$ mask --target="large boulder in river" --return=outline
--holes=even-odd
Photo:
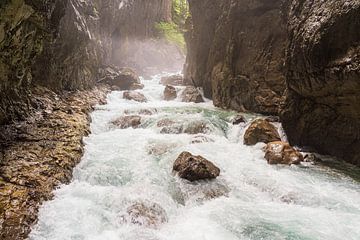
[[[220,174],[220,169],[211,162],[201,156],[195,156],[188,152],[182,152],[176,160],[173,166],[173,170],[178,173],[179,177],[192,181],[211,179],[217,178]]]
[[[176,91],[175,87],[168,85],[167,85],[164,90],[164,100],[169,101],[176,99],[177,95],[177,91]]]
[[[161,84],[164,85],[165,85],[182,86],[183,84],[183,76],[181,75],[172,75],[170,76],[162,77],[160,81]]]
[[[147,100],[145,96],[141,93],[134,91],[127,91],[123,93],[123,98],[129,100],[133,100],[139,102],[147,102]]]
[[[123,116],[119,118],[112,122],[112,124],[121,128],[122,129],[133,127],[131,128],[137,128],[140,126],[141,122],[141,117],[137,115],[130,115],[128,116]]]
[[[199,103],[204,102],[204,100],[200,92],[196,87],[192,86],[187,86],[183,91],[181,97],[183,102],[190,102]]]
[[[120,91],[121,90],[132,90],[136,89],[143,88],[143,86],[140,82],[140,78],[139,77],[133,69],[129,68],[124,68],[118,69],[115,67],[108,67],[104,69],[104,73],[103,82],[104,82],[112,86],[118,87]]]
[[[276,141],[280,141],[281,139],[277,130],[275,126],[268,121],[263,119],[258,119],[254,121],[253,121],[249,127],[246,131],[244,137],[244,144],[247,145],[254,145],[260,142],[267,143]]]
[[[298,151],[292,147],[291,147],[289,143],[285,142],[277,141],[276,142],[272,142],[267,144],[266,149],[265,158],[268,162],[270,164],[287,164],[289,165],[294,164],[298,164],[304,160],[303,155]]]
[[[123,223],[129,223],[150,228],[157,228],[162,224],[168,221],[167,219],[167,215],[164,209],[159,205],[155,203],[149,202],[138,202],[128,207],[126,211],[126,214],[122,215],[120,218]]]

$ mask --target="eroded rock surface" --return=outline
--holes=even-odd
[[[173,100],[177,98],[177,92],[175,88],[175,87],[168,85],[167,85],[164,90],[164,100],[169,101]]]
[[[265,159],[267,160],[269,164],[285,164],[289,165],[294,164],[298,164],[304,160],[303,155],[298,151],[292,147],[288,144],[290,143],[277,141],[278,142],[272,142],[267,144],[265,151],[266,151],[265,155]]]
[[[83,151],[82,139],[89,133],[89,119],[88,114],[98,102],[106,99],[106,90],[103,86],[90,91],[84,91],[66,94],[61,96],[45,88],[38,87],[33,89],[31,97],[38,106],[38,110],[24,121],[0,127],[0,146],[1,152],[0,179],[0,239],[6,240],[25,239],[30,230],[31,225],[36,221],[39,206],[43,201],[52,199],[52,191],[61,184],[68,183],[72,177],[72,170],[80,161]]]
[[[185,102],[190,102],[199,103],[204,102],[204,100],[199,90],[195,87],[191,86],[187,86],[183,91],[181,95],[182,101]]]
[[[244,144],[247,145],[254,145],[260,142],[267,143],[276,141],[280,141],[281,139],[277,130],[275,126],[270,123],[269,121],[262,119],[258,119],[254,121],[253,121],[246,131],[244,137]]]
[[[211,162],[201,156],[195,156],[188,152],[182,152],[179,156],[174,163],[173,170],[178,173],[179,177],[186,179],[190,181],[205,180],[214,179],[220,175],[220,169]]]

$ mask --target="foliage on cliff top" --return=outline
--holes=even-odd
[[[172,22],[160,22],[155,25],[155,28],[158,33],[170,42],[174,43],[175,44],[179,47],[185,52],[185,47],[184,32],[185,24],[186,20],[189,15],[189,9],[188,5],[187,0],[173,0],[172,3]]]

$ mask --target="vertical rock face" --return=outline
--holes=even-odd
[[[287,42],[286,26],[281,14],[281,0],[246,0],[204,1],[189,0],[192,17],[193,27],[187,35],[189,45],[187,62],[185,67],[186,79],[200,86],[204,86],[206,96],[213,98],[214,104],[221,107],[239,110],[245,109],[257,112],[275,114],[279,112],[279,108],[285,88],[285,74],[284,67],[285,54],[284,50]]]
[[[292,1],[288,11],[288,20],[290,43],[287,58],[287,77],[288,93],[285,106],[282,113],[282,122],[291,142],[297,144],[315,147],[319,151],[337,156],[360,166],[360,29],[360,1],[333,0],[323,1],[306,1]]]
[[[303,0],[236,0],[213,1],[207,0],[189,0],[192,19],[186,38],[188,45],[188,54],[185,69],[185,77],[188,82],[198,86],[203,86],[207,97],[212,97],[217,106],[239,110],[249,110],[261,113],[280,114],[291,144],[313,147],[320,152],[340,157],[349,162],[360,165],[360,125],[360,1],[336,0],[321,1]]]
[[[94,85],[99,73],[99,69],[113,61],[113,53],[119,41],[131,37],[145,38],[154,35],[154,26],[156,22],[171,20],[171,0],[93,0],[89,1],[77,0],[40,0],[36,1],[20,0],[1,0],[0,6],[0,124],[9,120],[23,117],[32,106],[29,88],[34,84],[41,85],[58,91],[84,89],[88,88]],[[117,36],[119,33],[123,37],[119,40]]]

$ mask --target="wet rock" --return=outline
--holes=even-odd
[[[140,79],[139,77],[133,69],[127,68],[123,68],[119,69],[115,67],[110,67],[110,66],[106,68],[105,67],[103,75],[104,74],[105,75],[101,81],[102,81],[112,86],[116,87],[120,90],[133,90],[137,87],[141,87]]]
[[[129,223],[150,228],[157,228],[162,224],[168,221],[167,215],[166,212],[159,204],[150,202],[139,202],[134,204],[127,208],[126,213],[120,217],[122,223]]]
[[[173,170],[178,173],[179,177],[192,181],[211,179],[217,178],[220,174],[220,169],[211,162],[201,156],[195,156],[188,152],[182,152],[179,156],[174,163]]]
[[[270,122],[280,122],[280,118],[277,116],[268,116],[264,118],[266,119],[265,120],[269,121]]]
[[[160,131],[161,134],[179,134],[183,132],[183,126],[181,125],[174,125],[172,126],[167,126],[163,127]]]
[[[166,153],[167,153],[177,146],[176,144],[172,143],[154,143],[156,144],[151,144],[148,149],[148,154],[156,156],[160,156]]]
[[[184,85],[183,80],[183,76],[181,75],[171,75],[173,76],[162,77],[160,81],[161,84],[166,86],[167,85],[180,86]]]
[[[138,128],[141,124],[141,117],[137,115],[131,115],[129,116],[123,116],[112,122],[112,124],[121,128],[122,129],[130,128],[130,127],[134,128]]]
[[[323,160],[315,155],[316,154],[311,153],[307,153],[306,155],[305,153],[304,160],[306,162],[315,163],[322,162]]]
[[[141,93],[133,91],[127,91],[123,93],[123,98],[129,100],[133,100],[139,102],[147,102],[147,100],[145,96]]]
[[[246,118],[242,115],[238,114],[240,115],[235,116],[232,120],[232,124],[234,125],[238,125],[242,123],[246,123]]]
[[[214,140],[206,136],[200,135],[198,136],[193,137],[190,143],[193,144],[197,144],[210,142],[214,142]]]
[[[192,86],[187,86],[183,91],[181,95],[182,101],[185,102],[190,102],[199,103],[204,102],[204,100],[200,92],[196,87]]]
[[[143,115],[149,115],[149,116],[154,114],[157,113],[157,109],[142,109],[138,110],[126,110],[125,109],[124,114],[129,115],[131,114],[136,115],[136,114]]]
[[[176,122],[170,119],[166,118],[164,119],[162,119],[157,122],[157,127],[166,127],[174,125]]]
[[[168,85],[165,87],[164,94],[164,100],[169,101],[176,99],[177,95],[177,91],[176,91],[175,87]]]
[[[275,141],[277,142],[272,142],[267,144],[265,151],[266,151],[265,155],[265,159],[267,160],[269,164],[285,164],[289,165],[294,164],[298,164],[303,161],[303,155],[298,151],[292,147],[291,147],[289,143],[285,142]]]
[[[186,126],[183,132],[187,134],[198,134],[202,133],[204,134],[210,132],[210,128],[208,127],[207,123],[206,123],[202,121],[195,121],[190,123]]]
[[[129,90],[139,90],[144,88],[144,84],[138,83],[134,83],[130,86]]]
[[[260,142],[267,143],[276,141],[280,141],[281,139],[277,130],[274,125],[272,125],[269,121],[262,119],[258,119],[254,121],[253,121],[246,131],[244,137],[244,144],[247,145],[254,145]]]

